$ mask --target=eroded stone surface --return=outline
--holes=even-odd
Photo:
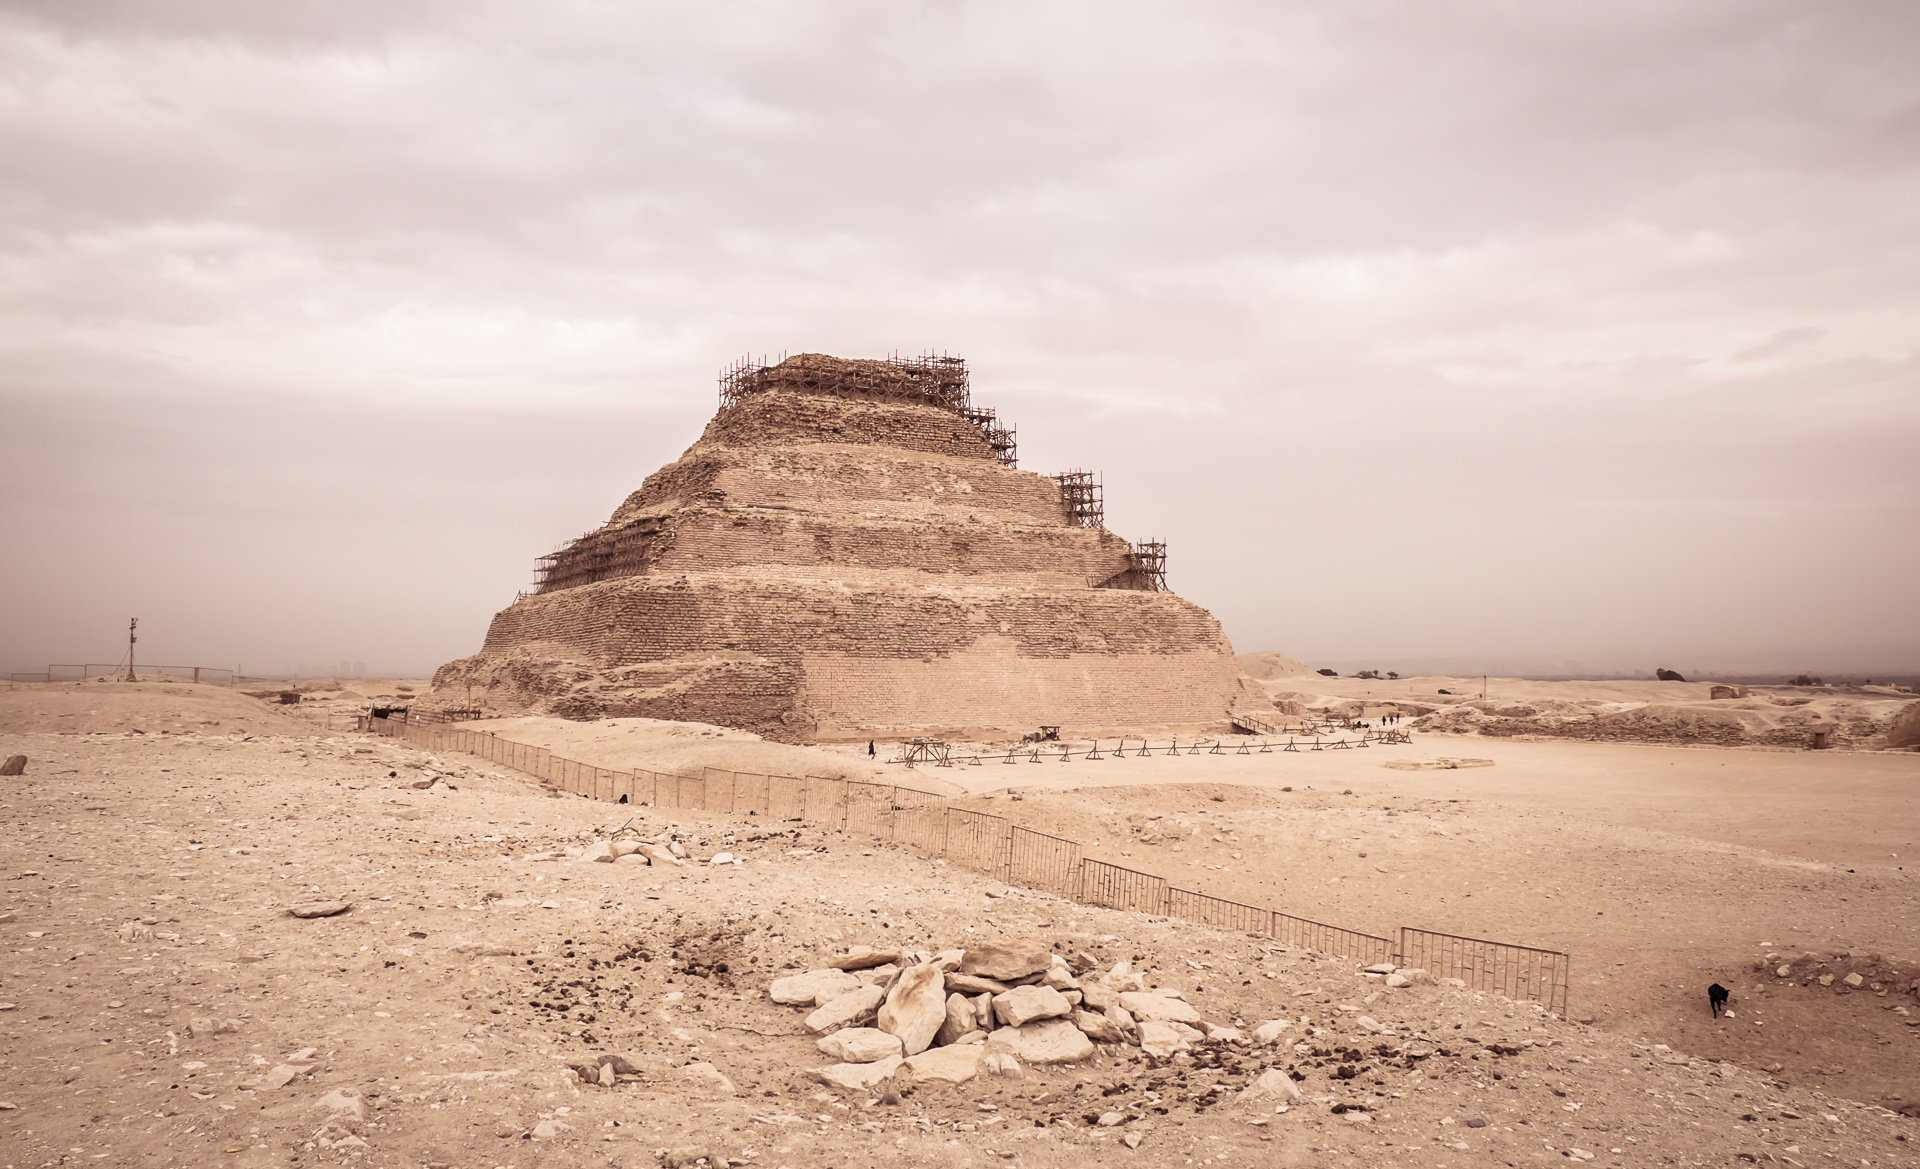
[[[777,979],[770,986],[769,993],[774,1002],[794,1006],[819,1006],[859,988],[860,982],[854,975],[839,970],[821,969]]]
[[[905,1054],[914,1055],[926,1050],[947,1018],[943,976],[936,963],[926,962],[906,970],[887,993],[878,1013],[878,1028],[900,1038]]]

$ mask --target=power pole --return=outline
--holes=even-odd
[[[137,681],[134,666],[134,646],[138,639],[134,632],[137,628],[138,618],[130,618],[129,635],[128,671],[126,681],[132,682]]]

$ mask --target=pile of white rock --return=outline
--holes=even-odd
[[[866,949],[831,958],[827,967],[778,979],[768,988],[774,1002],[812,1009],[805,1022],[823,1052],[841,1062],[810,1072],[820,1082],[849,1091],[871,1088],[903,1071],[910,1082],[962,1083],[982,1074],[1020,1075],[1023,1065],[1075,1063],[1096,1054],[1096,1043],[1132,1045],[1165,1059],[1208,1039],[1245,1045],[1252,1041],[1233,1028],[1209,1024],[1175,989],[1149,988],[1124,960],[1103,973],[1085,954],[1070,961],[1036,941],[1004,940],[965,949],[930,954]],[[1274,1022],[1255,1032],[1259,1041],[1274,1042],[1286,1023]]]
[[[709,851],[698,846],[698,842],[670,830],[649,838],[633,839],[600,839],[583,846],[569,846],[562,850],[527,854],[520,859],[531,862],[569,860],[584,863],[605,863],[650,866],[680,866],[690,863],[718,866],[726,865],[741,866],[745,863],[731,851]]]

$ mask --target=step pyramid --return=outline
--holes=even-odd
[[[972,729],[1155,726],[1223,720],[1239,685],[1232,647],[1207,611],[1164,590],[1163,544],[1135,546],[1101,527],[1098,483],[1084,471],[1053,477],[1017,469],[1013,430],[971,402],[965,363],[952,356],[858,361],[805,353],[770,365],[739,364],[722,375],[720,409],[684,456],[650,476],[602,525],[540,560],[537,587],[494,617],[480,653],[444,665],[435,675],[435,695],[484,695],[488,710],[587,719],[639,716],[721,724],[789,742]]]

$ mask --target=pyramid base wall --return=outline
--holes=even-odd
[[[1231,647],[1210,614],[1172,594],[1114,590],[866,589],[809,581],[757,581],[718,577],[630,577],[523,599],[496,616],[481,654],[443,666],[434,679],[437,694],[458,698],[470,684],[492,709],[583,719],[638,716],[724,724],[788,743],[855,734],[911,734],[942,726],[1029,732],[1040,724],[1105,728],[1210,722],[1223,718],[1238,691]]]

